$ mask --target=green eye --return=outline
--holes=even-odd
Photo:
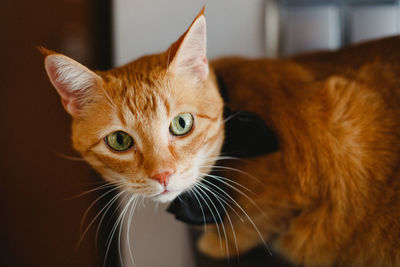
[[[108,135],[105,139],[107,145],[112,149],[116,151],[124,151],[130,148],[133,144],[133,140],[131,136],[126,133],[122,131],[117,131]]]
[[[186,134],[192,129],[193,125],[193,116],[189,113],[182,113],[173,118],[173,119],[170,126],[170,131],[173,135],[177,136],[181,136]]]

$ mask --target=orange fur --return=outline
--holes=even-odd
[[[248,210],[264,237],[275,250],[294,263],[306,266],[400,266],[400,219],[399,206],[400,174],[398,170],[400,156],[400,95],[398,74],[400,70],[399,58],[400,38],[394,37],[351,47],[335,52],[325,52],[301,56],[285,60],[220,59],[214,63],[215,71],[223,80],[229,91],[229,104],[232,108],[252,111],[260,115],[279,136],[280,151],[274,154],[251,159],[248,163],[232,164],[236,168],[241,169],[259,178],[262,183],[256,183],[244,175],[231,173],[225,175],[252,189],[258,189],[253,201],[266,213],[266,218],[251,204]],[[245,230],[253,232],[238,238],[239,252],[244,252],[260,243],[260,238],[248,224],[235,219],[235,223]],[[202,251],[215,257],[228,256],[225,250],[221,251],[215,240],[215,233],[208,233],[198,243]],[[240,204],[249,206],[249,200],[233,191]],[[232,233],[228,233],[231,248],[235,247]]]
[[[200,150],[205,150],[207,155],[201,171],[207,173],[219,154],[224,134],[222,115],[223,103],[218,91],[215,74],[223,80],[228,90],[230,108],[238,110],[247,110],[258,114],[278,135],[280,150],[276,153],[255,157],[243,162],[226,164],[244,172],[226,171],[223,175],[251,190],[246,196],[233,189],[229,192],[250,217],[242,216],[243,221],[230,209],[228,215],[233,221],[233,228],[227,218],[224,222],[228,241],[221,249],[216,230],[207,231],[199,241],[199,248],[206,254],[216,257],[226,257],[237,252],[243,253],[266,240],[274,250],[295,264],[307,266],[400,266],[400,174],[398,170],[400,156],[400,37],[394,37],[346,48],[336,52],[325,52],[278,60],[230,58],[216,60],[211,65],[213,69],[205,80],[197,82],[169,71],[170,64],[187,36],[187,32],[164,53],[143,57],[121,67],[94,74],[101,78],[101,83],[94,85],[96,92],[80,111],[73,110],[73,145],[106,179],[127,185],[134,194],[153,196],[156,191],[155,182],[148,178],[155,170],[167,168],[187,174],[198,166],[193,162]],[[170,119],[182,112],[190,112],[195,115],[195,127],[186,137],[173,137],[168,134]],[[102,139],[115,130],[124,130],[134,138],[135,145],[123,153],[110,151]],[[179,177],[188,189],[203,176],[191,180],[184,177]],[[249,217],[259,229],[262,239],[255,230]],[[42,49],[48,57],[59,55]],[[251,178],[243,171],[259,179]]]

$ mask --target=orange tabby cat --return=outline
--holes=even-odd
[[[234,200],[220,192],[220,198],[228,203],[221,243],[216,229],[210,229],[199,239],[199,249],[210,256],[225,257],[247,251],[266,240],[273,250],[295,264],[307,266],[400,266],[400,174],[398,169],[400,157],[400,37],[395,37],[349,47],[336,52],[325,52],[279,60],[219,59],[209,66],[206,57],[205,17],[201,11],[186,33],[164,53],[140,58],[124,66],[106,72],[94,72],[65,56],[46,50],[45,66],[50,79],[60,95],[65,109],[73,116],[72,137],[74,148],[109,181],[122,184],[133,193],[164,202],[172,200],[181,193],[192,189],[208,172],[219,156],[224,137],[223,104],[215,76],[222,80],[228,92],[228,105],[235,110],[247,110],[258,114],[279,138],[279,151],[228,165],[244,172],[227,171],[223,174],[236,189],[230,190]]]

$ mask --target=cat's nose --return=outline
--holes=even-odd
[[[150,176],[150,178],[158,181],[162,185],[167,186],[168,182],[169,182],[169,178],[173,173],[173,171],[166,171],[164,172],[157,173],[155,174]]]

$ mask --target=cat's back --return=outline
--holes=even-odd
[[[301,54],[289,58],[279,59],[251,59],[238,57],[222,58],[213,61],[212,65],[217,74],[222,76],[228,82],[233,79],[234,82],[244,84],[255,78],[259,82],[264,81],[267,85],[274,86],[273,82],[278,82],[278,77],[282,80],[286,80],[296,82],[300,82],[325,79],[333,75],[338,75],[355,80],[362,80],[365,82],[371,82],[375,79],[379,80],[381,87],[386,86],[392,87],[400,84],[397,78],[400,74],[400,36],[392,36],[394,37],[385,38],[348,46],[336,51],[324,51]]]
[[[315,80],[321,80],[326,79],[333,75],[338,75],[354,82],[357,82],[366,86],[380,94],[386,98],[387,102],[397,106],[400,99],[400,79],[397,78],[400,76],[400,36],[395,36],[391,37],[375,40],[346,47],[337,51],[319,52],[295,56],[290,59],[309,71]]]
[[[322,249],[324,243],[337,243],[342,249],[332,252],[335,258],[341,258],[342,266],[354,266],[355,262],[367,264],[371,266],[397,266],[400,253],[399,242],[397,238],[400,234],[399,192],[400,188],[400,116],[400,37],[393,37],[348,47],[338,51],[313,53],[280,60],[232,58],[216,60],[213,65],[217,75],[228,92],[227,102],[233,109],[250,111],[258,114],[277,134],[287,177],[283,179],[293,179],[294,190],[293,194],[306,203],[310,198],[317,203],[329,203],[329,212],[319,212],[310,209],[309,214],[315,213],[315,220],[321,220],[321,229],[314,228],[315,238],[315,248],[311,241],[307,244],[311,250]],[[295,245],[297,232],[288,233]],[[301,225],[306,225],[299,216],[296,222]],[[329,240],[322,238],[330,235],[336,238]]]
[[[234,110],[247,110],[257,114],[278,134],[280,145],[283,150],[292,151],[293,146],[310,146],[310,148],[297,149],[294,153],[304,150],[312,150],[318,158],[323,153],[338,157],[338,161],[343,160],[342,155],[350,155],[345,162],[354,162],[347,167],[352,169],[360,164],[372,169],[378,169],[379,164],[384,164],[380,170],[374,171],[377,177],[392,175],[399,162],[400,144],[400,37],[396,36],[351,46],[336,51],[320,52],[296,56],[288,59],[259,59],[227,58],[214,61],[213,67],[222,87],[226,88],[228,105]],[[355,164],[356,159],[363,159],[362,163]],[[303,139],[307,141],[300,144],[295,141]],[[329,158],[327,165],[331,163]]]
[[[291,58],[281,59],[249,59],[237,57],[233,58],[223,58],[212,61],[212,66],[220,82],[220,87],[227,88],[228,94],[227,102],[235,109],[244,109],[256,112],[266,120],[273,114],[287,108],[286,111],[298,109],[302,105],[311,99],[318,101],[314,96],[326,92],[331,80],[340,80],[355,84],[363,90],[357,90],[361,94],[374,94],[376,98],[382,99],[382,105],[390,112],[400,113],[400,37],[396,36],[345,47],[337,51],[325,51],[300,55]]]
[[[392,71],[400,71],[400,36],[394,36],[351,45],[345,47],[336,51],[324,51],[300,54],[291,58],[293,60],[306,67],[318,77],[325,77],[331,75],[332,71],[343,74],[362,67],[366,64],[382,64],[391,66]]]

